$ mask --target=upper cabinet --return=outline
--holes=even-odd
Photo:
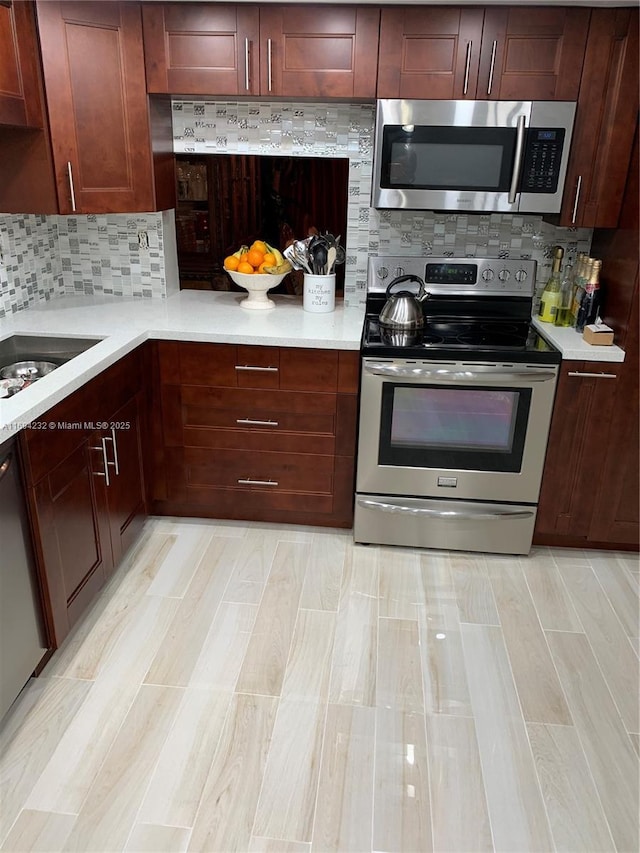
[[[329,6],[322,15],[316,6],[272,6],[264,7],[211,3],[154,3],[143,6],[145,58],[149,93],[204,95],[370,98],[375,97],[379,9],[353,6]]]
[[[2,48],[0,52],[0,124],[21,127],[42,128],[42,113],[39,89],[37,65],[38,59],[36,38],[31,6],[28,2],[5,0],[0,0],[0,44]]]
[[[143,53],[141,12],[138,4],[122,2],[59,2],[37,0],[38,21],[55,175],[60,213],[99,213],[155,210],[151,146]]]
[[[590,14],[588,8],[540,7],[505,7],[466,7],[444,6],[382,8],[377,95],[384,98],[539,100],[575,100],[578,94]]]
[[[638,110],[639,43],[638,32],[638,8],[593,9],[581,82],[564,198],[559,225],[612,228],[617,227],[629,167]]]

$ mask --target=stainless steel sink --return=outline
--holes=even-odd
[[[0,341],[0,371],[4,368],[20,363],[28,362],[37,363],[45,362],[59,366],[79,355],[102,340],[101,338],[77,338],[50,336],[21,335],[17,334]],[[3,390],[2,396],[11,396],[40,377],[36,377],[30,381],[8,387]]]
[[[11,336],[0,342],[0,368],[5,367],[13,363],[21,361],[49,361],[60,365],[80,354],[101,341],[101,338],[77,338],[50,336],[18,335]]]

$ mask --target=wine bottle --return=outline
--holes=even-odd
[[[601,261],[594,258],[589,277],[576,319],[576,331],[583,333],[585,325],[595,322],[598,312],[600,301],[600,289],[599,280],[601,265]]]
[[[539,311],[539,319],[543,322],[554,323],[560,299],[561,285],[561,267],[564,251],[562,247],[556,246],[554,250],[552,272],[542,293]]]
[[[575,281],[572,306],[572,325],[575,327],[579,310],[594,259],[589,257],[586,254],[582,256],[582,261],[578,269]]]
[[[561,284],[560,297],[554,321],[554,326],[569,327],[573,325],[573,318],[572,311],[574,283],[573,278],[572,267],[568,264],[565,269]]]

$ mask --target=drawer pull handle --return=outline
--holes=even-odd
[[[487,90],[487,96],[491,95],[492,88],[495,68],[497,45],[497,40],[494,40],[492,46],[491,58],[490,63],[490,69]]]
[[[582,175],[578,175],[577,180],[576,186],[575,199],[572,214],[572,224],[575,224],[577,217],[578,207],[581,189],[582,179]]]
[[[618,378],[617,374],[607,373],[583,372],[575,371],[571,371],[566,374],[570,377],[576,377],[604,379],[614,379]]]
[[[108,466],[109,465],[115,468],[115,474],[118,476],[120,472],[119,469],[119,463],[115,428],[111,427],[111,436],[104,439],[105,441],[109,441],[112,443],[114,460],[113,462],[108,462]]]
[[[280,424],[276,421],[268,420],[260,420],[245,418],[240,419],[236,419],[236,423],[240,425],[258,425],[265,426],[276,427]]]
[[[240,365],[236,365],[234,370],[241,371],[246,371],[269,372],[278,372],[279,368],[272,366],[262,366]]]
[[[471,53],[473,41],[469,41],[467,44],[466,53],[465,69],[464,78],[463,95],[466,95],[468,92],[469,79],[470,67]]]
[[[237,483],[241,485],[252,485],[271,486],[276,487],[279,485],[278,481],[268,480],[261,480],[246,478],[241,479],[237,479]]]
[[[110,487],[109,466],[106,447],[106,438],[101,438],[101,444],[97,446],[90,446],[90,450],[96,450],[102,453],[104,469],[103,472],[92,472],[96,476],[105,477],[107,487]]]
[[[72,168],[72,164],[69,160],[67,163],[67,170],[70,192],[70,196],[72,211],[74,213],[77,211],[74,184]]]

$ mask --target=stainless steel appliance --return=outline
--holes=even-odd
[[[372,207],[476,212],[489,211],[532,213],[556,213],[561,207],[576,107],[575,102],[537,101],[400,100],[388,99],[377,101],[372,200]]]
[[[380,257],[369,259],[367,302],[362,340],[362,373],[354,530],[354,541],[476,551],[525,554],[530,548],[561,354],[537,334],[530,322],[536,263],[528,260]],[[387,283],[395,277],[410,274],[421,277],[430,296],[423,303],[424,327],[400,335],[380,324],[380,311],[385,303]]]
[[[30,539],[16,449],[15,439],[0,445],[0,547],[2,551],[0,562],[0,718],[4,715],[17,696],[46,651],[40,620],[40,603],[36,589]]]

